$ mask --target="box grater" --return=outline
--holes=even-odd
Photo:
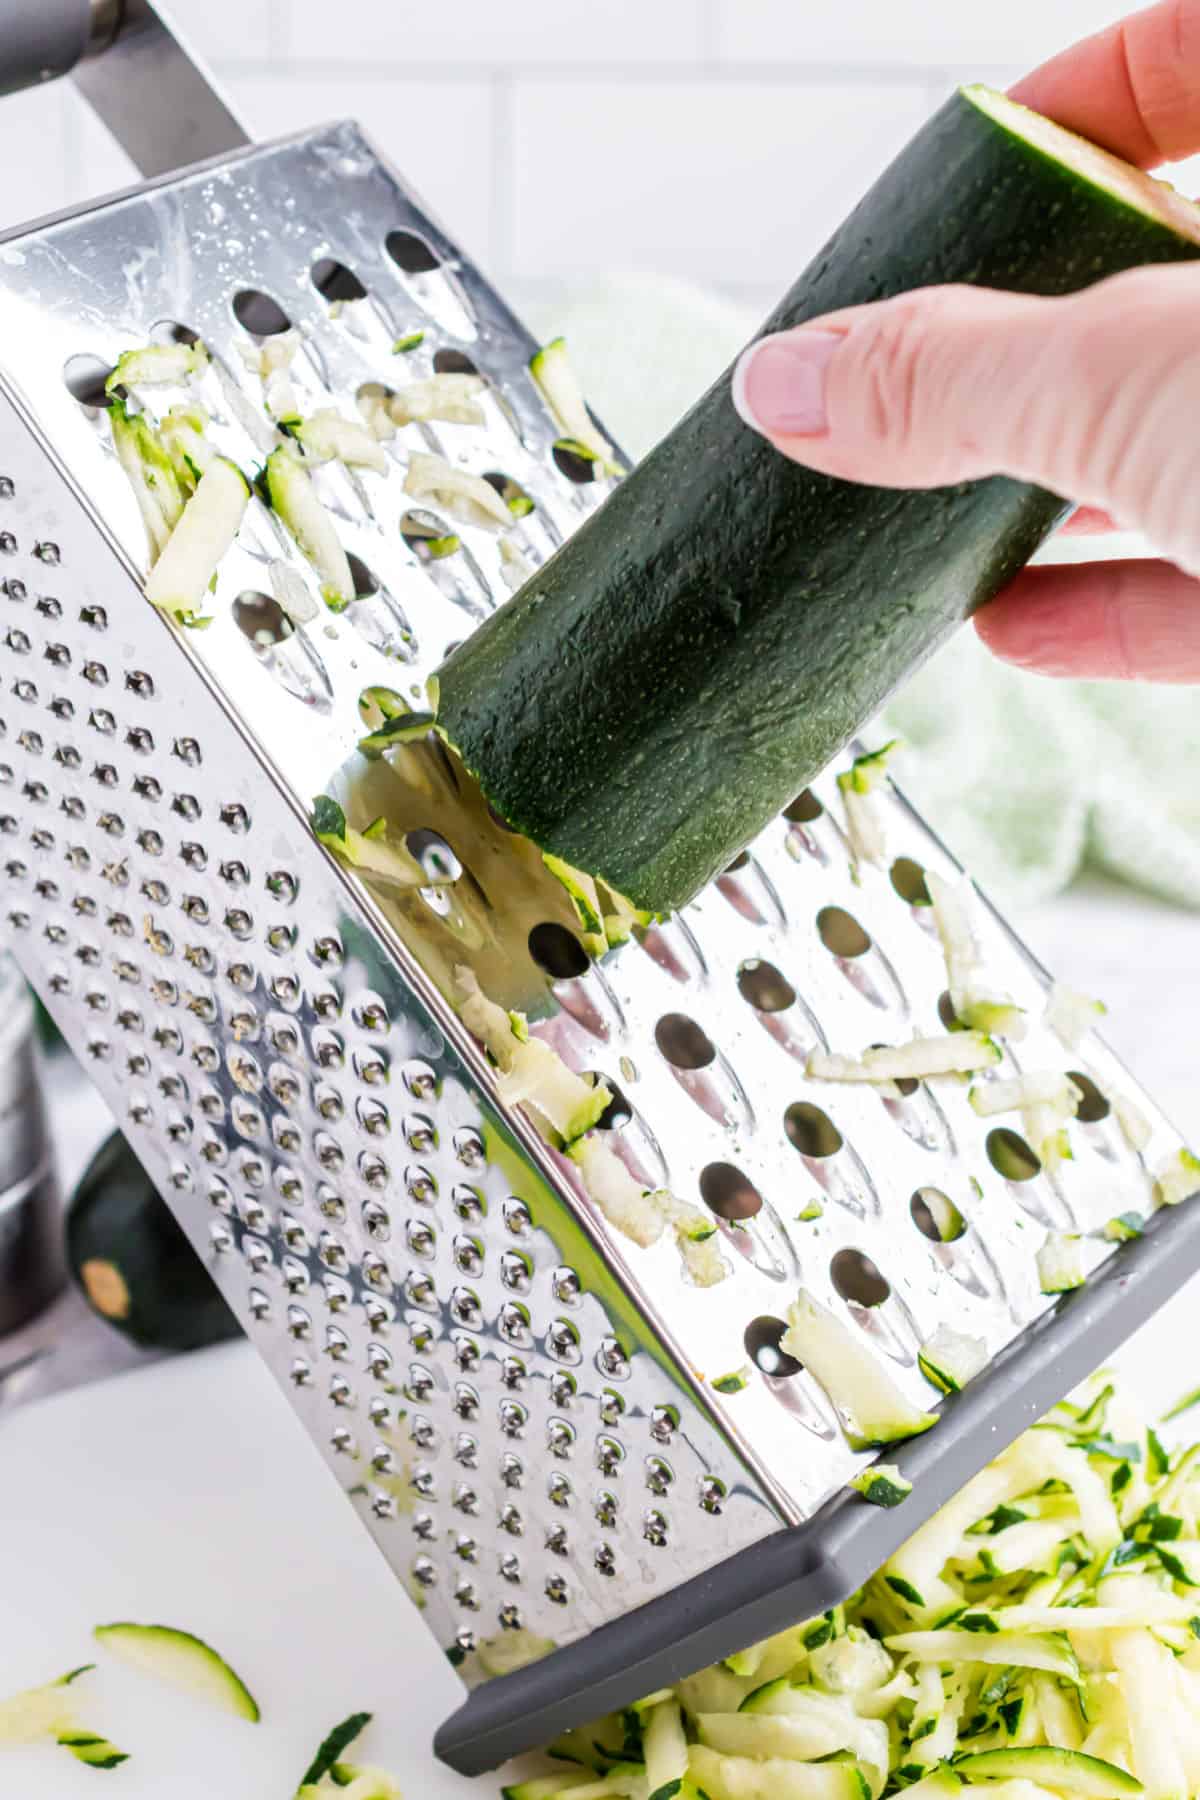
[[[495,911],[492,978],[512,981],[565,1059],[611,1084],[613,1140],[646,1180],[711,1208],[730,1273],[716,1289],[690,1285],[669,1241],[641,1250],[612,1230],[523,1116],[499,1107],[489,1063],[445,1001],[447,915],[498,876],[462,862],[453,843],[462,800],[436,758],[416,788],[357,755],[362,690],[384,684],[419,706],[428,674],[508,592],[495,538],[460,524],[453,556],[421,554],[440,516],[415,520],[402,484],[408,440],[529,494],[518,545],[537,564],[607,492],[561,451],[526,368],[532,342],[461,251],[349,122],[254,148],[148,6],[137,0],[113,48],[79,72],[84,89],[119,130],[133,69],[155,88],[134,149],[155,180],[0,239],[0,868],[4,929],[14,952],[202,1253],[359,1517],[471,1690],[437,1739],[440,1755],[470,1773],[845,1597],[950,1492],[1138,1325],[1200,1262],[1200,1212],[1162,1208],[1135,1244],[1087,1239],[1088,1283],[1056,1304],[1039,1293],[1034,1256],[1048,1228],[1095,1231],[1115,1213],[1153,1209],[1151,1169],[1180,1146],[1157,1112],[1143,1153],[1130,1150],[1105,1095],[1136,1091],[1101,1042],[1069,1055],[1041,1023],[1006,1056],[1004,1072],[1067,1067],[1088,1078],[1071,1160],[1051,1182],[1001,1121],[976,1118],[962,1084],[914,1085],[888,1095],[806,1079],[810,1050],[861,1048],[943,1028],[945,966],[918,892],[922,869],[953,873],[953,861],[898,793],[886,799],[889,867],[854,870],[833,772],[809,789],[682,914],[591,964],[566,926],[562,891]],[[388,479],[327,468],[319,475],[361,593],[339,617],[315,604],[312,574],[258,500],[219,575],[210,631],[182,633],[145,604],[143,532],[103,419],[103,378],[124,348],[195,331],[213,356],[194,392],[214,415],[213,441],[247,468],[270,448],[260,384],[240,352],[289,325],[302,335],[295,377],[306,410],[330,404],[352,417],[363,384],[398,382],[395,339],[424,331],[404,370],[478,370],[486,379],[487,426],[411,426],[391,447]],[[991,1361],[931,1432],[898,1451],[916,1493],[894,1513],[868,1507],[844,1486],[858,1465],[820,1388],[778,1351],[784,1313],[802,1282],[869,1343],[910,1398],[931,1402],[915,1351],[940,1323],[986,1338]],[[404,807],[431,885],[402,906],[333,860],[307,825],[313,795],[329,790]],[[74,61],[92,28],[74,3],[27,22],[8,85]],[[998,918],[983,909],[988,967],[1037,1021],[1048,978]],[[514,1644],[552,1652],[489,1681]],[[747,1385],[725,1394],[714,1381],[745,1366]],[[938,1236],[944,1196],[963,1230]],[[94,30],[111,36],[117,18],[93,7]],[[210,159],[165,175],[187,153]]]

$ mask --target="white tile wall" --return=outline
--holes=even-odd
[[[173,10],[189,42],[210,60],[255,133],[264,137],[342,115],[356,115],[479,261],[526,293],[625,270],[658,270],[723,287],[765,304],[787,282],[953,80],[980,76],[1000,83],[1070,39],[1108,24],[1130,0],[756,0],[329,0],[174,0]],[[0,102],[0,225],[126,185],[134,175],[123,155],[66,83]],[[1194,192],[1200,175],[1187,166],[1180,185]]]

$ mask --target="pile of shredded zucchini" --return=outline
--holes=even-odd
[[[552,1771],[506,1789],[507,1800],[700,1800],[872,1800],[906,1790],[916,1800],[947,1800],[965,1787],[986,1784],[994,1800],[1051,1800],[1076,1794],[1182,1800],[1200,1790],[1200,1445],[1171,1454],[1106,1378],[1097,1376],[1077,1399],[1057,1407],[929,1520],[850,1602],[646,1698],[631,1710],[569,1733],[551,1747]],[[886,1504],[904,1503],[906,1485],[901,1478]]]

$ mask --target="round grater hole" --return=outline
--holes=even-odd
[[[623,1091],[611,1077],[596,1071],[585,1071],[585,1078],[590,1079],[593,1085],[603,1081],[610,1091],[611,1099],[604,1112],[596,1123],[596,1128],[609,1131],[620,1130],[629,1125],[633,1117],[633,1110]]]
[[[153,343],[164,345],[174,345],[193,346],[200,341],[198,333],[192,328],[176,320],[164,319],[153,324],[148,335]]]
[[[881,1305],[891,1296],[890,1285],[872,1260],[864,1253],[855,1248],[849,1247],[838,1250],[830,1260],[830,1276],[834,1289],[843,1300],[865,1308],[871,1308]]]
[[[572,980],[586,974],[591,965],[587,954],[573,933],[564,926],[552,921],[536,924],[530,931],[528,941],[529,952],[535,964],[554,980]]]
[[[408,832],[405,839],[406,848],[432,882],[440,884],[453,883],[461,878],[463,871],[462,865],[452,848],[439,834],[427,827]]]
[[[348,551],[347,558],[353,582],[355,599],[371,598],[380,592],[381,584],[378,578],[363,560],[353,553]]]
[[[526,489],[514,478],[500,471],[493,470],[485,473],[483,478],[505,502],[516,521],[523,519],[536,510],[536,503]]]
[[[786,1378],[801,1373],[803,1365],[781,1347],[781,1341],[788,1328],[785,1321],[770,1315],[763,1315],[751,1321],[744,1333],[744,1344],[748,1357],[763,1374],[773,1378]]]
[[[291,329],[291,321],[279,303],[269,295],[257,289],[242,289],[232,299],[232,309],[239,324],[251,335],[259,338],[280,335]]]
[[[323,258],[313,265],[309,275],[313,285],[325,301],[332,305],[360,301],[367,298],[367,290],[354,272],[336,259]]]
[[[674,1068],[686,1071],[696,1071],[707,1068],[716,1060],[716,1050],[708,1036],[694,1020],[682,1013],[670,1013],[660,1018],[655,1026],[655,1038],[659,1049],[667,1062]]]
[[[751,1181],[733,1163],[717,1162],[708,1165],[700,1172],[699,1183],[701,1196],[709,1210],[717,1217],[725,1221],[738,1222],[754,1217],[761,1211],[763,1203],[761,1194]]]
[[[434,373],[480,374],[477,364],[465,353],[454,348],[445,347],[437,349],[433,358]]]
[[[967,1222],[959,1210],[942,1190],[930,1185],[914,1191],[910,1201],[910,1213],[914,1223],[926,1238],[935,1243],[949,1243],[961,1238],[967,1231]]]
[[[1026,1140],[1019,1134],[1007,1126],[989,1130],[986,1141],[987,1154],[994,1169],[1009,1181],[1022,1182],[1034,1179],[1041,1171],[1041,1161]]]
[[[821,1108],[810,1102],[797,1102],[789,1107],[784,1116],[785,1133],[794,1148],[807,1158],[826,1158],[835,1155],[843,1148],[843,1137],[830,1117]]]
[[[63,380],[68,390],[81,407],[94,414],[111,406],[112,400],[105,387],[114,365],[93,354],[80,353],[68,358],[63,367]]]
[[[1069,1078],[1079,1089],[1083,1096],[1075,1115],[1081,1124],[1096,1124],[1107,1118],[1111,1111],[1110,1102],[1092,1079],[1081,1071],[1073,1070],[1068,1072]]]
[[[739,991],[743,999],[760,1012],[773,1013],[784,1011],[793,1005],[796,999],[796,992],[787,979],[771,962],[753,958],[740,966],[737,978]]]
[[[810,788],[806,788],[791,801],[783,812],[783,817],[792,823],[801,824],[812,823],[823,815],[825,808]]]
[[[816,921],[818,932],[827,950],[837,958],[852,959],[865,955],[871,948],[871,938],[852,914],[839,906],[829,906],[819,910]]]
[[[902,856],[894,859],[889,871],[889,879],[896,894],[910,906],[931,906],[931,898],[926,883],[925,871],[921,864],[910,858]]]

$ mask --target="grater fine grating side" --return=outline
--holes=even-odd
[[[479,1691],[442,1749],[476,1769],[684,1666],[733,1649],[878,1560],[942,1497],[1189,1273],[1200,1247],[1185,1208],[1162,1214],[1139,1245],[1085,1239],[1088,1287],[1056,1307],[1039,1292],[1033,1257],[1048,1228],[1095,1232],[1116,1212],[1153,1210],[1152,1168],[1180,1146],[1157,1112],[1144,1154],[1129,1148],[1105,1095],[1137,1091],[1101,1042],[1069,1056],[1041,1022],[1046,975],[990,911],[983,922],[989,968],[1034,1021],[999,1072],[1072,1067],[1095,1094],[1056,1181],[1026,1161],[1004,1122],[975,1117],[962,1084],[919,1085],[897,1098],[808,1080],[805,1057],[943,1029],[945,966],[913,879],[956,866],[899,795],[887,799],[890,869],[853,869],[832,774],[805,794],[681,915],[592,964],[570,937],[562,893],[548,893],[531,950],[527,890],[484,956],[568,1062],[614,1087],[613,1139],[646,1181],[711,1207],[730,1275],[712,1290],[688,1283],[671,1242],[640,1250],[612,1230],[524,1118],[498,1106],[489,1065],[444,998],[458,893],[494,880],[463,845],[461,797],[444,770],[420,781],[356,755],[362,690],[386,684],[417,704],[443,655],[508,592],[494,536],[415,506],[402,489],[408,449],[424,447],[532,498],[518,541],[535,564],[605,495],[561,450],[526,369],[532,344],[507,309],[352,124],[342,124],[228,157],[0,241],[0,343],[21,348],[0,372],[0,882],[12,948],[191,1235],[379,1549],[469,1683],[497,1669],[520,1631],[561,1653]],[[260,464],[272,435],[242,353],[282,320],[303,338],[296,377],[306,411],[332,404],[351,417],[362,385],[472,367],[487,378],[486,426],[410,426],[389,448],[388,478],[324,469],[316,479],[355,565],[361,596],[336,618],[318,604],[310,571],[259,500],[219,572],[210,631],[182,633],[144,603],[142,526],[112,451],[97,387],[124,348],[195,331],[213,356],[192,392],[214,415],[213,441],[245,468]],[[819,1386],[777,1359],[782,1319],[801,1282],[865,1339],[913,1401],[933,1402],[915,1353],[939,1323],[986,1338],[992,1367],[901,1460],[924,1475],[904,1523],[839,1497],[858,1465]],[[402,904],[341,868],[311,836],[311,798],[334,788],[365,819],[394,799],[428,864],[456,877]],[[951,1242],[926,1236],[931,1196],[951,1200],[964,1228]],[[449,557],[422,555],[430,531],[460,539]],[[726,1395],[713,1380],[746,1365],[748,1384]],[[394,341],[424,331],[400,375]],[[139,395],[158,411],[184,394]]]

